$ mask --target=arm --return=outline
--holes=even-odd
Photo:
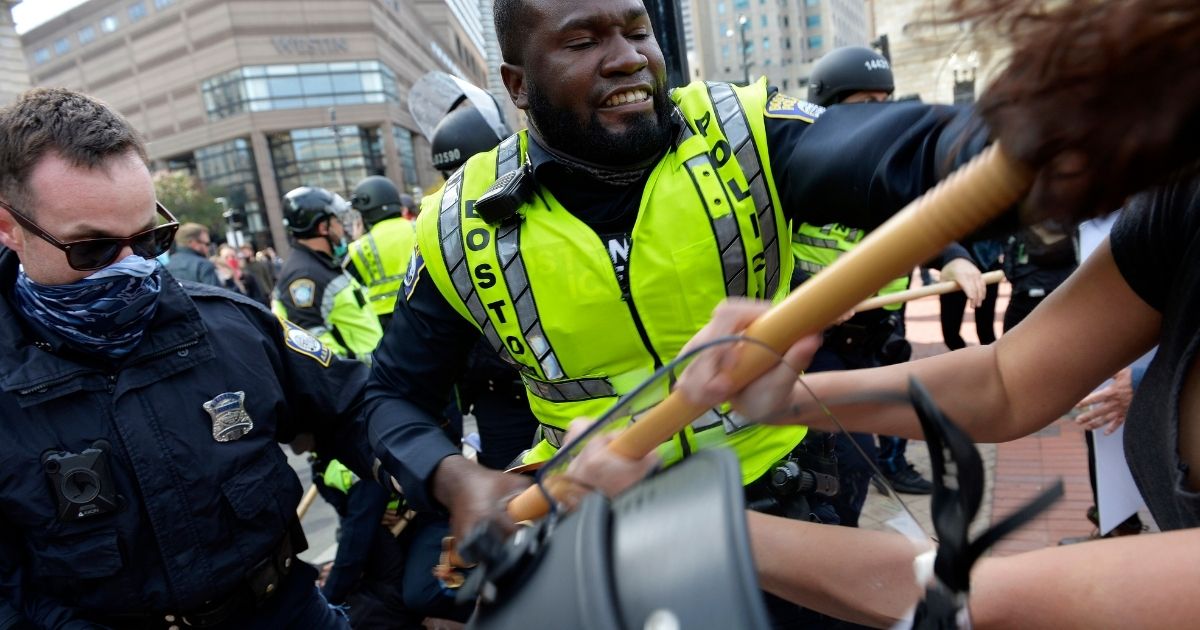
[[[383,334],[378,317],[368,308],[366,299],[362,296],[361,287],[347,276],[343,276],[348,282],[333,295],[332,308],[324,317],[330,328],[336,329],[346,346],[356,359],[370,363],[372,353],[380,342]]]
[[[776,517],[754,512],[746,512],[752,551],[762,589],[782,598],[848,621],[889,628],[918,602],[922,592],[917,583],[913,567],[913,559],[925,549],[897,533],[828,526]]]
[[[1161,314],[1141,299],[1121,276],[1107,243],[1069,280],[1036,309],[1027,320],[993,345],[971,348],[893,366],[850,372],[827,372],[806,376],[805,382],[825,404],[833,404],[838,418],[847,430],[920,438],[922,433],[913,411],[904,405],[872,403],[836,405],[841,398],[868,392],[905,394],[911,376],[921,381],[946,413],[978,441],[1006,441],[1032,433],[1061,416],[1098,383],[1151,348],[1161,325]],[[750,417],[764,417],[785,407],[796,406],[801,412],[785,420],[833,431],[832,422],[813,410],[812,400],[806,389],[792,379],[782,391],[779,378],[763,378],[737,393],[719,368],[729,359],[716,355],[694,361],[679,382],[686,396],[697,402],[722,401],[735,397],[735,404]],[[743,302],[730,302],[716,310],[713,321],[688,344],[695,344],[741,330],[769,307]]]
[[[337,552],[331,570],[321,590],[326,599],[335,604],[342,604],[360,578],[371,552],[390,495],[383,487],[369,479],[361,479],[348,489],[346,515],[341,518]]]
[[[834,399],[854,391],[906,391],[908,378],[915,377],[925,385],[944,410],[979,441],[1005,441],[1032,433],[1064,414],[1094,386],[1153,346],[1161,323],[1161,314],[1143,301],[1124,280],[1114,262],[1110,248],[1105,243],[1087,263],[1016,328],[994,345],[972,348],[901,365],[855,372],[853,378],[837,373],[814,375],[807,380],[822,400]],[[899,405],[859,405],[838,411],[839,419],[860,430],[920,438],[920,429],[911,410]]]
[[[969,605],[975,629],[983,630],[994,628],[1134,627],[1145,628],[1171,628],[1190,627],[1200,615],[1200,601],[1191,595],[1200,576],[1200,530],[1191,529],[1145,536],[1118,537],[1078,545],[1054,547],[1003,558],[984,558],[972,572],[973,587]]]
[[[933,106],[915,102],[865,103],[828,108],[812,125],[801,120],[766,118],[767,134],[774,179],[784,211],[792,219],[819,225],[837,223],[872,230],[935,184],[943,176],[981,150],[987,142],[986,130],[973,124],[970,110],[946,106]]]
[[[376,353],[365,401],[371,443],[382,464],[399,482],[408,501],[419,509],[436,510],[444,506],[450,509],[457,533],[461,535],[477,520],[500,509],[499,499],[529,484],[523,478],[490,471],[461,457],[459,448],[446,437],[437,419],[448,403],[452,384],[460,377],[469,351],[481,334],[447,303],[423,269],[406,289],[406,297],[399,300],[390,325]]]

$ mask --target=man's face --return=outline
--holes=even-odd
[[[527,111],[535,129],[550,147],[588,162],[611,166],[633,166],[657,156],[669,141],[670,102],[666,82],[665,65],[642,0],[528,0],[528,25],[523,66],[504,66],[505,82],[517,106]]]
[[[202,232],[196,240],[191,241],[191,247],[194,251],[203,256],[208,256],[211,250],[211,236],[206,232]]]
[[[30,207],[17,207],[60,242],[102,237],[126,237],[154,226],[157,221],[154,190],[150,173],[134,152],[112,158],[96,169],[76,168],[52,152],[41,158],[33,170],[28,181]],[[16,252],[29,277],[40,284],[55,285],[72,283],[94,273],[71,268],[63,251],[13,222],[6,212],[0,211],[0,242]],[[127,245],[118,256],[117,261],[133,253]]]

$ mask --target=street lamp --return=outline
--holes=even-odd
[[[749,85],[750,81],[750,68],[753,63],[747,59],[748,55],[748,45],[746,33],[748,28],[749,20],[745,15],[740,15],[738,19],[738,32],[740,44],[742,66],[744,78],[744,84]],[[734,30],[731,28],[726,31],[726,37],[730,38],[734,38]]]

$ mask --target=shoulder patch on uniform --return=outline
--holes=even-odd
[[[409,263],[404,280],[404,292],[406,300],[410,299],[420,278],[420,272],[424,269],[425,265],[420,249],[419,245],[414,243],[414,248]]]
[[[282,317],[278,317],[282,330],[285,344],[288,349],[313,359],[325,367],[329,366],[333,356],[332,351],[318,339],[306,330]]]
[[[302,278],[292,281],[288,286],[288,292],[294,304],[297,308],[307,308],[312,306],[314,302],[316,289],[315,281],[307,278]]]
[[[796,119],[811,123],[823,113],[826,109],[813,103],[777,92],[769,100],[765,109],[765,116],[770,118],[791,119]]]

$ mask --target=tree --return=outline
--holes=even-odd
[[[163,171],[154,172],[153,181],[158,200],[174,214],[181,222],[194,222],[207,226],[213,234],[225,234],[225,222],[222,216],[223,208],[215,199],[221,194],[219,190],[205,188],[198,179],[184,171]]]

